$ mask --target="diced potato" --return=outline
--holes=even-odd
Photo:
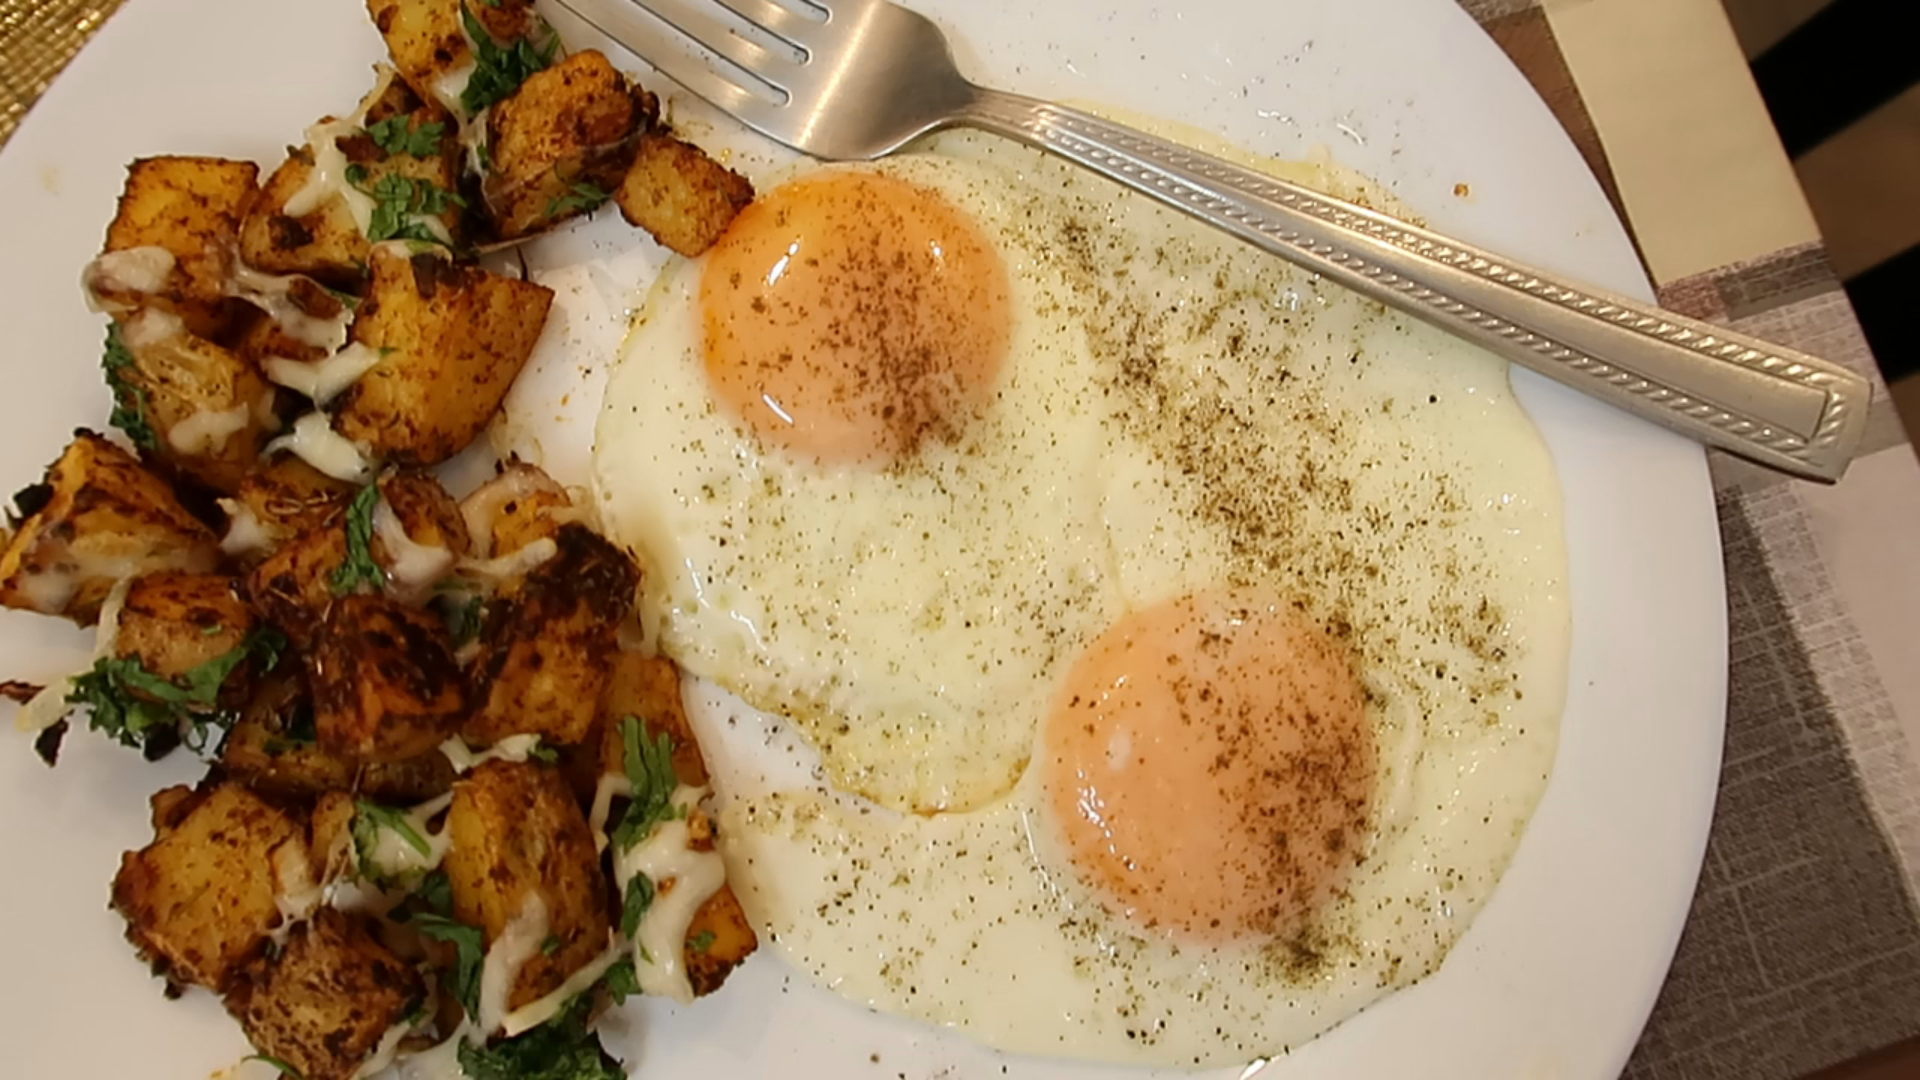
[[[230,521],[226,543],[230,552],[243,556],[265,555],[302,532],[319,526],[348,503],[356,490],[353,484],[324,475],[293,454],[280,453],[245,477],[234,492],[228,511]]]
[[[651,95],[640,95],[600,52],[587,49],[527,78],[515,94],[494,106],[487,119],[490,168],[481,185],[497,239],[510,240],[536,233],[559,221],[597,208],[620,184],[634,155],[634,136],[655,121],[657,104]]]
[[[305,825],[238,784],[226,783],[186,798],[177,789],[154,798],[156,818],[167,820],[149,847],[125,854],[112,889],[112,905],[129,921],[128,937],[142,953],[175,982],[195,983],[223,993],[246,963],[261,953],[281,917],[275,898],[274,851],[284,843],[306,844]]]
[[[236,488],[255,463],[265,443],[279,427],[273,389],[254,366],[239,355],[184,330],[171,314],[150,309],[128,317],[123,338],[133,362],[119,369],[116,377],[138,393],[140,412],[157,437],[153,455],[215,491],[229,492]]]
[[[717,241],[734,219],[755,198],[751,182],[707,155],[703,150],[664,131],[649,131],[641,136],[637,152],[614,197],[624,217],[631,224],[647,231],[662,245],[683,256],[697,257]]]
[[[446,98],[457,95],[462,70],[470,69],[474,61],[473,49],[463,29],[460,14],[462,0],[367,0],[368,13],[385,40],[395,68],[421,98],[451,106]],[[488,5],[477,3],[473,7],[484,10]]]
[[[474,666],[480,701],[463,729],[470,742],[492,743],[515,733],[538,733],[548,744],[577,744],[589,735],[617,645],[617,626],[629,614],[640,579],[639,569],[626,554],[581,524],[567,524],[555,534],[556,554],[529,572],[520,587],[495,599],[482,632],[480,655]]]
[[[327,349],[290,335],[275,318],[250,305],[250,312],[221,343],[263,372],[268,358],[279,358],[309,363],[323,359],[329,354]],[[291,277],[290,298],[318,295],[327,310],[336,315],[345,307],[341,301],[308,277]],[[319,318],[332,317],[320,312],[313,312]]]
[[[307,1080],[351,1080],[388,1032],[415,1008],[425,994],[419,973],[379,942],[364,924],[333,908],[323,908],[310,920],[293,929],[278,957],[257,963],[249,981],[228,997],[228,1006],[257,1050],[289,1065]]]
[[[433,475],[421,472],[398,472],[380,481],[382,498],[390,508],[412,544],[422,548],[440,550],[456,557],[467,556],[472,549],[466,523],[458,505]],[[404,552],[389,550],[386,538],[376,531],[373,542],[374,557],[397,579],[408,577],[401,564],[410,557]]]
[[[552,300],[552,290],[530,282],[502,277],[424,253],[410,257],[383,248],[374,253],[372,283],[352,329],[353,340],[374,349],[390,350],[334,402],[334,429],[383,461],[423,467],[439,464],[467,446],[492,418],[537,341]]]
[[[536,952],[522,968],[509,996],[509,1009],[521,1007],[549,993],[606,948],[609,930],[608,887],[585,817],[556,770],[538,763],[497,760],[481,765],[456,783],[447,826],[451,844],[443,866],[450,880],[454,914],[459,921],[482,928],[489,946],[527,909],[529,897],[537,895],[546,912],[548,933],[558,942],[553,949]]]
[[[516,461],[505,466],[498,475],[469,494],[460,504],[476,553],[493,559],[514,553],[533,541],[554,535],[561,525],[578,517],[568,492],[536,466]]]
[[[129,585],[112,649],[115,656],[137,660],[149,674],[172,681],[194,669],[247,646],[255,618],[240,597],[234,580],[221,574],[197,574],[178,571],[161,571],[136,577]],[[228,675],[221,692],[220,703],[233,708],[246,700],[253,663],[245,660]]]
[[[258,171],[255,163],[207,157],[165,156],[135,160],[128,168],[128,177],[116,214],[107,231],[105,253],[162,247],[173,256],[173,267],[156,291],[142,291],[114,271],[114,259],[104,259],[89,277],[88,285],[108,306],[130,311],[150,305],[177,313],[197,335],[217,338],[239,309],[229,298],[227,285],[240,224],[255,197]]]
[[[290,641],[302,649],[309,648],[319,621],[336,599],[331,579],[348,558],[348,541],[345,525],[345,505],[335,507],[321,523],[307,528],[284,541],[250,571],[245,580],[246,595],[256,610],[287,635]]]
[[[431,751],[456,731],[468,704],[465,677],[455,662],[440,617],[381,597],[355,595],[338,598],[320,624],[307,657],[318,743],[332,753],[363,762],[400,762]]]
[[[0,605],[67,617],[83,626],[92,624],[111,587],[125,574],[167,569],[207,572],[218,563],[219,553],[214,534],[183,507],[170,486],[122,449],[97,434],[82,430],[48,471],[40,492],[45,501],[14,530],[0,553]]]
[[[310,798],[335,790],[353,790],[380,802],[407,804],[422,802],[447,792],[456,776],[447,758],[436,749],[402,761],[387,763],[361,763],[322,748],[318,742],[314,716],[303,673],[291,671],[270,676],[257,690],[232,727],[221,750],[221,762],[228,774],[257,790],[280,796]],[[318,817],[316,809],[315,848],[320,850]]]
[[[757,936],[730,886],[724,885],[697,910],[690,924],[683,956],[686,971],[694,996],[703,996],[718,990],[733,969],[757,949]]]

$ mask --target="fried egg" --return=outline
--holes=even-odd
[[[1550,460],[1495,359],[1105,183],[991,137],[955,134],[881,163],[808,169],[766,192],[707,256],[672,266],[653,290],[610,385],[595,442],[595,488],[603,521],[648,567],[642,611],[652,635],[689,673],[691,715],[715,764],[729,874],[747,910],[783,957],[841,995],[1018,1052],[1143,1065],[1220,1065],[1283,1052],[1437,967],[1495,885],[1544,786],[1556,743],[1568,637],[1558,493]]]

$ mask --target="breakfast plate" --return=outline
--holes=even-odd
[[[1545,439],[1563,490],[1572,630],[1566,706],[1552,780],[1499,888],[1439,972],[1265,1067],[1270,1076],[1610,1077],[1618,1072],[1650,1007],[1686,914],[1710,818],[1720,745],[1726,650],[1716,525],[1700,450],[1522,372],[1513,388]],[[1592,178],[1549,114],[1481,32],[1448,0],[1273,6],[1222,1],[1114,9],[1088,4],[924,3],[955,39],[962,68],[1009,89],[1164,119],[1255,152],[1293,159],[1320,153],[1369,176],[1437,227],[1628,294],[1647,294],[1629,243]],[[126,161],[162,151],[272,160],[290,134],[357,95],[382,48],[357,3],[142,0],[119,13],[36,108],[0,160],[14,256],[0,271],[0,307],[14,333],[0,457],[24,484],[69,430],[104,415],[96,319],[86,313],[74,281],[95,251]],[[17,1069],[37,1074],[201,1076],[235,1066],[249,1051],[209,995],[169,1003],[131,960],[102,888],[122,852],[147,841],[146,795],[161,785],[195,779],[183,755],[151,767],[103,740],[75,739],[58,770],[45,770],[22,743],[0,759],[0,849],[10,870],[0,888],[0,960],[13,974],[0,1000]],[[607,1043],[638,1074],[1058,1078],[1112,1075],[1111,1069],[995,1054],[953,1035],[871,1013],[817,988],[771,951],[741,968],[722,993],[687,1007],[649,1000],[610,1019]],[[565,483],[584,483],[602,389],[630,317],[666,253],[602,216],[525,247],[526,270],[556,292],[554,319],[489,437],[492,450],[537,461]],[[548,13],[572,48],[600,47],[664,96],[676,127],[751,174],[786,157],[645,74],[644,66],[559,10]],[[68,670],[88,651],[84,635],[11,611],[0,624],[10,671],[28,677]],[[1013,974],[1028,958],[1008,954],[985,961]]]

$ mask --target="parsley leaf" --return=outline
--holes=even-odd
[[[597,1036],[588,1028],[586,1018],[591,1005],[591,995],[581,994],[553,1019],[518,1037],[483,1046],[463,1042],[458,1049],[459,1068],[469,1080],[626,1080],[625,1069],[602,1047]]]
[[[655,897],[655,883],[646,873],[635,873],[628,883],[624,895],[620,927],[622,935],[630,939],[638,932],[639,926]]]
[[[639,995],[641,991],[633,958],[629,956],[623,956],[608,968],[603,976],[602,981],[614,1005],[621,1005],[630,997]]]
[[[412,921],[422,934],[431,939],[452,944],[456,950],[456,965],[450,989],[470,1017],[478,1014],[481,973],[484,961],[484,938],[481,930],[438,914],[421,912]]]
[[[112,736],[126,746],[142,749],[152,760],[163,755],[183,740],[192,751],[206,752],[213,728],[223,731],[231,726],[234,713],[217,708],[219,694],[233,671],[251,655],[261,654],[266,671],[276,663],[286,640],[274,629],[253,632],[244,643],[170,680],[154,675],[135,657],[102,656],[88,672],[75,678],[66,703],[89,708],[89,728]]]
[[[392,831],[423,857],[431,857],[431,846],[402,811],[363,799],[355,799],[356,816],[351,827],[361,878],[378,883],[386,878],[375,860],[382,830]]]
[[[589,213],[598,208],[611,197],[610,192],[586,180],[571,185],[567,192],[550,200],[546,209],[546,217],[555,218],[577,211]]]
[[[702,930],[691,938],[687,944],[697,953],[704,955],[710,950],[716,939],[716,934],[710,930]]]
[[[397,114],[367,126],[366,131],[376,144],[388,155],[402,154],[422,158],[437,156],[446,128],[445,124],[437,121],[414,125],[409,114]]]
[[[429,181],[419,180],[396,173],[384,174],[368,187],[366,167],[356,164],[348,166],[345,175],[347,182],[376,201],[367,228],[367,239],[373,243],[393,239],[410,240],[433,244],[444,244],[444,240],[419,218],[444,214],[452,206],[466,206],[464,198]]]
[[[466,114],[471,117],[496,102],[511,96],[528,77],[550,65],[560,44],[557,35],[549,34],[544,46],[537,46],[527,39],[520,39],[505,47],[497,43],[485,26],[463,2],[461,6],[462,24],[475,52],[476,66],[461,95],[460,104]]]
[[[642,723],[637,717],[629,715],[622,722],[625,770],[631,790],[630,802],[613,835],[613,840],[621,851],[627,851],[647,837],[657,823],[678,817],[683,812],[672,805],[672,795],[677,786],[671,758],[673,746],[670,736],[663,732],[653,739],[648,739]]]
[[[291,1065],[281,1059],[262,1053],[256,1053],[241,1059],[243,1061],[260,1061],[276,1069],[284,1076],[296,1080],[304,1080],[302,1073]]]
[[[112,425],[121,429],[137,447],[150,451],[159,450],[159,439],[147,416],[148,395],[145,389],[130,378],[138,370],[133,356],[125,344],[118,323],[108,326],[102,362],[105,380],[114,397],[114,404],[109,420]]]
[[[374,509],[381,496],[377,483],[370,483],[359,492],[349,505],[346,519],[347,541],[347,559],[331,573],[329,585],[336,595],[354,592],[367,585],[378,591],[386,582],[386,574],[371,554]]]

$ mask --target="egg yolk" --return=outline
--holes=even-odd
[[[1190,596],[1126,616],[1103,634],[1075,664],[1047,722],[1044,767],[1048,800],[1078,873],[1124,915],[1148,930],[1201,941],[1297,932],[1344,884],[1364,848],[1374,781],[1375,746],[1361,688],[1343,651],[1272,593],[1227,590]]]
[[[700,285],[706,371],[714,392],[764,443],[827,462],[882,462],[911,455],[924,440],[951,440],[964,428],[968,414],[990,395],[1006,356],[1010,337],[1008,277],[1003,262],[977,224],[938,193],[889,175],[837,170],[787,184],[751,203],[710,252]]]

